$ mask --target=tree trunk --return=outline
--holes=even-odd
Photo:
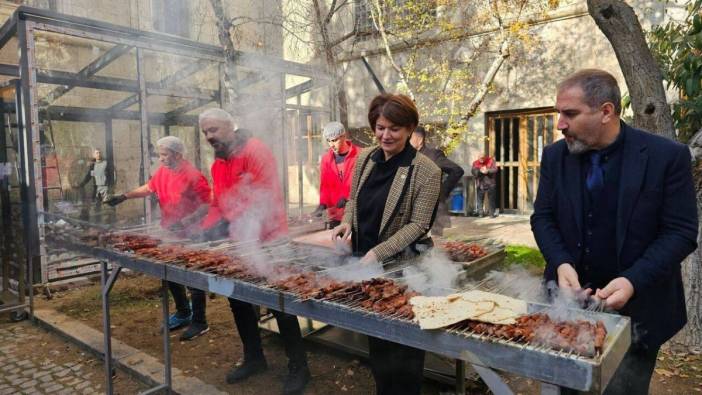
[[[682,263],[682,274],[685,286],[685,291],[688,319],[688,323],[678,335],[672,341],[679,343],[689,348],[694,348],[693,351],[702,352],[702,249],[699,248]],[[694,165],[693,170],[697,194],[697,199],[698,217],[702,216],[702,129],[696,133],[690,141],[689,146],[692,152]],[[702,245],[702,225],[698,230],[698,245]]]
[[[500,46],[499,51],[483,80],[480,87],[469,104],[466,114],[463,119],[467,121],[473,117],[482,103],[488,91],[490,86],[494,80],[497,73],[506,59],[509,57],[509,49],[510,41],[509,37],[505,37]]]
[[[225,59],[224,66],[224,75],[222,97],[221,99],[223,108],[231,113],[233,109],[233,104],[236,99],[236,90],[234,85],[237,80],[236,73],[236,67],[234,66],[235,52],[230,30],[232,26],[230,21],[225,14],[222,2],[222,0],[210,0],[216,20],[219,41],[224,50],[224,55]]]
[[[647,45],[643,31],[637,17],[632,8],[623,1],[617,0],[587,0],[588,9],[589,13],[611,44],[623,73],[628,88],[634,114],[633,126],[671,138],[675,138],[674,125],[671,113],[665,97],[662,74]]]

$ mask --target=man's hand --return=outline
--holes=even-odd
[[[596,290],[595,296],[601,298],[604,302],[606,307],[617,310],[619,310],[624,307],[634,294],[634,288],[630,281],[624,277],[614,278],[605,288]]]
[[[340,209],[344,208],[348,200],[342,197],[343,198],[340,198],[336,204],[336,208]]]
[[[337,239],[337,238],[341,238],[342,240],[347,241],[350,239],[352,229],[350,224],[346,223],[342,223],[336,227],[332,230],[332,239],[333,241]]]
[[[566,288],[575,291],[580,290],[581,286],[578,279],[578,275],[573,266],[569,263],[563,263],[557,268],[558,286],[563,289]]]
[[[486,166],[482,166],[480,169],[480,172],[484,174],[487,174],[488,170]]]
[[[103,202],[113,207],[123,202],[128,199],[127,198],[124,194],[122,194],[118,195],[112,196]]]

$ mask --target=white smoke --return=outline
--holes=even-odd
[[[403,277],[409,288],[424,295],[446,295],[454,292],[459,273],[461,269],[460,265],[450,260],[444,252],[434,248],[421,257],[418,263],[403,269]]]

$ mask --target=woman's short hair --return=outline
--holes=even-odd
[[[413,129],[419,124],[419,115],[416,107],[412,99],[405,95],[384,93],[375,97],[370,104],[368,116],[368,120],[371,127],[374,131],[378,119],[382,116],[397,126],[407,127]]]

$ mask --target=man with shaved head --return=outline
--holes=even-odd
[[[561,291],[589,298],[632,318],[632,344],[604,394],[647,394],[658,351],[661,345],[678,332],[687,322],[680,263],[697,247],[698,220],[689,149],[680,143],[631,127],[621,120],[620,92],[615,78],[604,70],[586,69],[572,74],[558,86],[555,107],[559,114],[558,126],[565,138],[545,148],[542,156],[539,186],[531,222],[535,238],[546,260],[545,280],[556,282]]]
[[[146,197],[153,194],[158,197],[161,214],[161,226],[181,236],[187,236],[199,232],[199,222],[207,212],[211,192],[208,182],[201,172],[183,157],[185,150],[183,142],[175,136],[167,136],[158,140],[156,144],[161,165],[151,178],[148,183],[126,193],[114,196],[106,200],[107,205],[115,206],[129,199]],[[190,340],[205,333],[209,330],[206,318],[206,296],[203,291],[191,288],[192,306],[189,304],[184,285],[169,282],[169,288],[173,296],[177,311],[169,318],[168,327],[172,330],[189,325],[179,339]]]
[[[278,240],[287,236],[287,218],[274,155],[264,143],[239,126],[232,116],[224,110],[213,108],[205,111],[199,115],[199,126],[206,139],[215,150],[215,160],[211,169],[213,184],[213,201],[208,214],[202,224],[207,239],[226,238],[234,240],[264,243]],[[242,381],[267,369],[267,363],[263,353],[257,315],[253,305],[230,297],[229,302],[243,347],[243,362],[227,374],[226,381],[231,384]],[[301,394],[310,378],[307,360],[297,317],[277,310],[271,310],[275,316],[288,360],[288,373],[284,380],[282,393],[288,395]]]

